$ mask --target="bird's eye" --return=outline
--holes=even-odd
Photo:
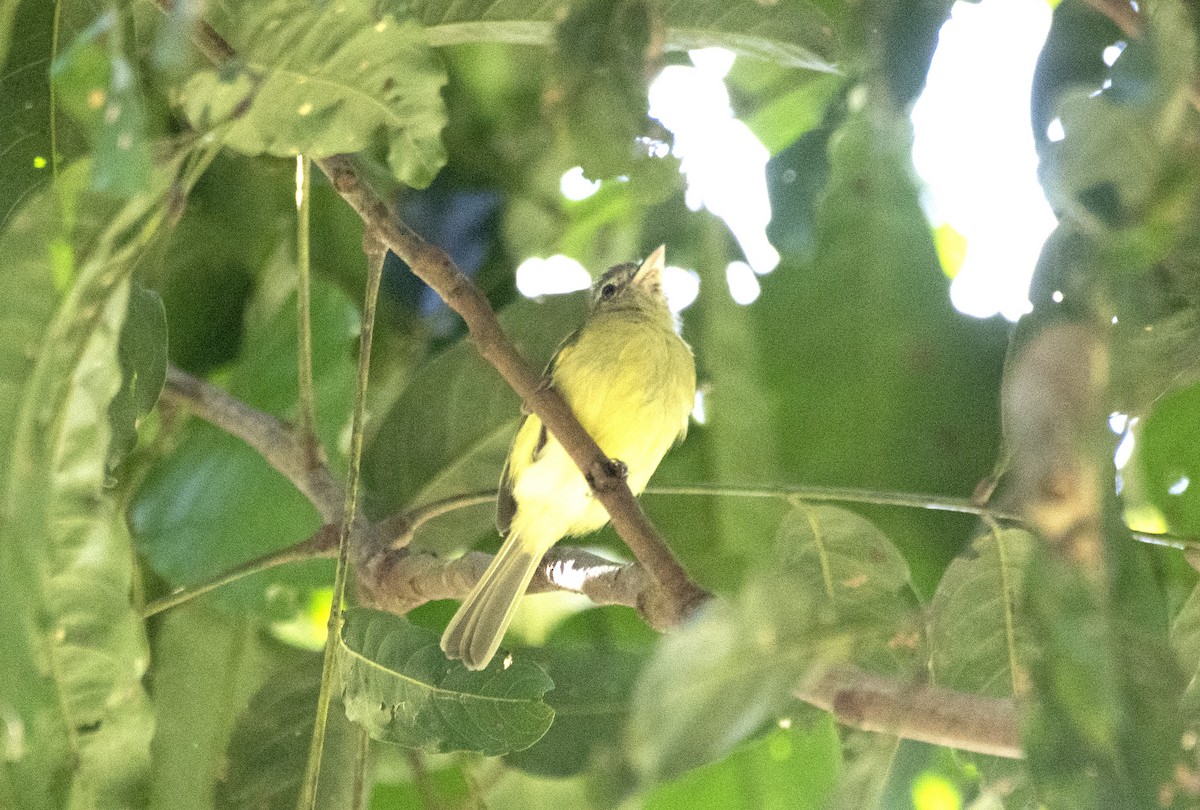
[[[612,298],[616,292],[616,286],[611,283],[607,283],[601,288],[600,295],[601,300],[608,300]]]

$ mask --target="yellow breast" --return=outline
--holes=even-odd
[[[670,446],[685,434],[695,394],[695,365],[690,349],[668,326],[621,312],[604,312],[591,317],[574,342],[562,348],[554,363],[552,383],[564,396],[581,423],[608,457],[621,460],[628,467],[628,484],[635,495],[641,492]],[[517,510],[512,523],[514,531],[546,537],[549,544],[559,537],[591,532],[607,523],[607,511],[591,497],[587,482],[552,436],[538,453],[533,453],[542,427],[539,419],[530,416],[515,442],[508,466]]]

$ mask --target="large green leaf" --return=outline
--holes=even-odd
[[[107,411],[123,380],[117,347],[129,300],[129,274],[140,241],[127,241],[128,231],[157,202],[171,175],[157,174],[155,193],[135,199],[117,215],[96,244],[76,243],[77,279],[61,298],[55,292],[55,277],[71,278],[71,268],[56,274],[55,261],[71,262],[72,252],[58,248],[78,236],[59,215],[76,204],[49,191],[32,198],[0,240],[0,288],[21,291],[0,314],[2,395],[0,410],[0,515],[0,588],[16,597],[0,626],[0,679],[5,683],[3,720],[10,747],[0,784],[0,803],[15,807],[48,807],[68,801],[79,806],[123,807],[141,805],[147,778],[153,715],[141,681],[149,661],[140,615],[132,603],[134,553],[117,501],[105,488],[110,433]],[[81,163],[61,188],[67,194],[90,169]]]
[[[666,46],[677,51],[713,46],[726,47],[741,55],[773,60],[789,66],[832,71],[837,54],[836,36],[827,18],[815,3],[804,1],[768,5],[746,2],[734,4],[706,1],[667,0],[655,6],[666,32]],[[501,42],[524,45],[550,44],[558,4],[544,0],[474,0],[464,3],[448,3],[443,0],[418,0],[407,5],[410,12],[427,28],[429,40],[435,46],[480,42]]]
[[[492,756],[528,748],[544,735],[553,721],[554,711],[542,698],[555,685],[543,671],[522,655],[509,662],[498,656],[485,670],[470,673],[460,662],[450,662],[440,651],[437,634],[393,615],[363,608],[348,611],[338,650],[344,701],[348,718],[364,726],[374,738],[428,751],[478,751]]]
[[[646,788],[677,777],[687,770],[719,759],[782,712],[795,688],[816,658],[814,636],[804,628],[788,627],[785,635],[771,605],[784,597],[787,590],[776,582],[765,588],[755,582],[761,593],[735,606],[725,601],[712,601],[685,626],[664,637],[636,685],[628,733],[628,756]],[[812,600],[802,591],[797,591],[788,615],[803,604],[811,617]]]
[[[816,206],[811,260],[804,239],[784,248],[782,265],[762,280],[762,295],[749,308],[761,358],[765,394],[775,406],[772,423],[763,426],[792,482],[966,496],[992,468],[999,434],[995,399],[1008,329],[1001,321],[979,322],[954,311],[912,175],[909,124],[876,110],[855,113],[831,133],[814,132],[797,142],[796,149],[813,141],[812,161],[792,160],[779,170],[798,172],[795,182],[780,185],[772,200],[773,220],[808,223],[796,210],[811,205],[810,167],[820,164],[827,136],[830,175]],[[931,595],[942,572],[971,532],[971,518],[915,510],[873,508],[864,511],[904,553],[919,593]]]
[[[307,155],[316,158],[365,150],[380,127],[386,128],[389,168],[397,179],[411,186],[426,187],[446,160],[440,137],[447,115],[439,92],[447,77],[419,25],[387,15],[376,18],[373,5],[362,0],[316,5],[308,0],[285,0],[263,5],[246,3],[231,23],[227,34],[241,57],[235,66],[194,74],[184,87],[179,99],[192,125],[201,130],[218,129],[226,145],[248,154]]]
[[[1022,695],[1028,687],[1028,664],[1032,652],[1028,626],[1024,616],[1025,575],[1034,540],[1027,532],[1017,529],[998,529],[978,536],[967,551],[951,563],[944,574],[930,606],[929,626],[933,673],[939,684],[984,695],[1004,696]]]

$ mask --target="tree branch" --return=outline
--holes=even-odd
[[[915,684],[896,678],[872,674],[852,667],[841,667],[825,671],[815,682],[798,688],[794,694],[799,699],[833,714],[839,723],[867,731],[892,734],[907,739],[1005,758],[1021,758],[1019,713],[1014,699],[981,696],[929,685]]]
[[[651,625],[660,628],[678,623],[710,595],[692,581],[647,518],[622,477],[612,472],[607,458],[578,421],[559,392],[542,384],[541,377],[528,366],[503,330],[486,297],[478,287],[458,269],[449,256],[393,216],[388,206],[364,183],[350,160],[342,155],[317,161],[336,189],[361,217],[369,235],[382,242],[464,319],[479,354],[493,366],[523,400],[527,409],[539,417],[593,485],[595,495],[607,509],[615,530],[660,587],[648,591],[639,609]]]
[[[293,429],[277,418],[247,405],[218,387],[184,372],[173,366],[168,366],[166,384],[163,393],[165,399],[187,406],[199,417],[243,441],[262,456],[271,466],[295,486],[318,510],[324,523],[337,523],[340,519],[344,495],[341,487],[324,464],[312,463],[312,455]]]

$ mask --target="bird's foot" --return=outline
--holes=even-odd
[[[628,474],[628,467],[622,460],[613,458],[598,462],[593,465],[586,477],[590,487],[595,491],[604,491],[612,488],[618,480],[625,480]]]

